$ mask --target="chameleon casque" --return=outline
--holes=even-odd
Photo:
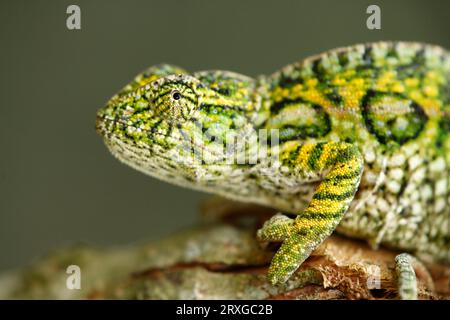
[[[268,277],[272,284],[284,283],[307,257],[336,229],[340,233],[354,238],[367,239],[373,246],[382,245],[406,252],[396,258],[400,297],[414,299],[417,295],[413,265],[416,260],[409,252],[422,260],[450,264],[450,57],[448,52],[440,47],[418,43],[394,42],[378,42],[336,49],[287,66],[270,76],[261,76],[255,79],[229,71],[205,71],[190,73],[178,67],[166,64],[151,67],[137,77],[97,112],[97,128],[111,152],[121,161],[140,171],[168,182],[217,194],[236,200],[257,203],[272,207],[283,212],[272,217],[257,233],[258,240],[265,242],[282,242],[269,267]],[[254,139],[240,147],[229,148],[230,141],[246,141],[250,136]],[[274,131],[278,142],[275,146],[267,141]],[[257,162],[241,161],[258,153]],[[266,136],[254,133],[267,131]]]

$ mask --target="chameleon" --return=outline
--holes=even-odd
[[[346,236],[367,241],[374,247],[383,246],[402,252],[395,259],[400,298],[417,299],[417,285],[414,270],[416,264],[425,261],[450,264],[450,54],[444,48],[428,44],[409,42],[375,42],[334,49],[287,66],[268,76],[262,75],[254,78],[230,71],[213,70],[190,72],[171,64],[154,65],[138,75],[97,111],[96,128],[113,155],[126,164],[144,173],[170,183],[219,195],[230,199],[269,206],[280,212],[265,222],[255,235],[259,241],[281,243],[268,268],[268,280],[274,285],[285,283],[314,250],[335,231]]]

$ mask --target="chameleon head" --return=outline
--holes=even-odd
[[[214,179],[213,175],[221,176],[231,168],[236,151],[229,147],[231,139],[235,141],[255,132],[248,117],[248,110],[252,104],[253,87],[252,79],[242,76],[238,77],[234,74],[222,76],[222,80],[218,86],[215,77],[206,73],[190,74],[173,74],[158,78],[143,85],[137,85],[116,95],[102,108],[98,110],[96,127],[111,152],[121,161],[142,172],[173,183],[200,187]]]

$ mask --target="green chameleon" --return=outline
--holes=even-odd
[[[395,42],[379,42],[336,49],[287,66],[270,76],[261,76],[256,79],[228,71],[205,71],[190,73],[178,67],[165,64],[151,67],[139,75],[97,112],[97,128],[111,152],[121,161],[142,172],[172,183],[221,195],[236,200],[258,203],[275,208],[285,213],[274,215],[256,234],[261,242],[282,242],[269,267],[268,278],[272,284],[284,283],[312,252],[335,230],[350,237],[368,240],[373,246],[382,245],[407,252],[396,257],[400,298],[413,299],[417,297],[415,266],[418,261],[410,253],[424,261],[450,264],[450,54],[440,47],[417,43]]]

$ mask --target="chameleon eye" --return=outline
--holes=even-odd
[[[180,92],[176,90],[175,89],[172,93],[172,98],[175,100],[180,100],[182,96]]]

